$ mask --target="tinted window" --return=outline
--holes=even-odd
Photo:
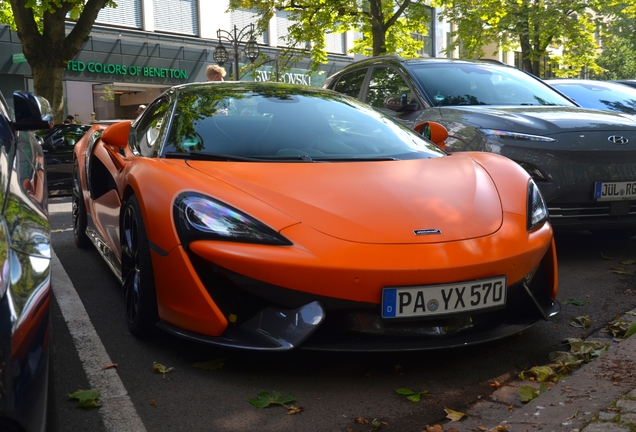
[[[378,108],[385,108],[385,102],[388,98],[392,98],[406,96],[406,102],[411,101],[411,90],[397,70],[387,67],[378,67],[373,70],[366,96],[366,102],[372,106]]]
[[[554,83],[548,82],[560,91],[573,99],[582,106],[586,108],[617,111],[632,114],[636,114],[636,89],[621,85],[613,85],[606,83],[596,83],[588,81],[584,82],[560,83]]]
[[[420,64],[410,65],[409,68],[434,103],[443,106],[466,105],[551,105],[574,106],[571,102],[540,81],[517,69],[493,64],[475,64],[446,63],[442,64]]]
[[[335,91],[345,94],[354,98],[358,98],[361,90],[362,86],[367,70],[366,68],[362,69],[359,69],[344,75],[339,79],[334,88]]]
[[[163,152],[175,154],[192,152],[245,157],[270,160],[337,159],[351,159],[424,158],[442,155],[441,151],[414,132],[398,124],[365,104],[349,98],[320,92],[301,91],[296,87],[274,86],[270,89],[249,89],[216,86],[207,88],[195,87],[182,91],[178,98],[174,117]]]
[[[168,104],[166,99],[160,99],[144,110],[141,118],[137,124],[135,129],[136,145],[136,150],[142,155],[150,157],[157,154],[160,143],[158,139],[161,131],[161,127],[168,111]]]

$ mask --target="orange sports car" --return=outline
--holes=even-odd
[[[78,247],[96,247],[122,283],[127,323],[134,336],[143,337],[159,329],[199,342],[256,350],[283,350],[297,348],[348,351],[416,350],[474,344],[513,334],[560,312],[555,245],[545,203],[535,183],[521,167],[500,155],[480,152],[447,154],[443,149],[444,130],[432,122],[417,126],[430,140],[353,99],[327,90],[276,83],[209,82],[175,86],[153,101],[136,121],[94,126],[75,147],[73,209],[74,236]]]

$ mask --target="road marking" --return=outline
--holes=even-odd
[[[91,387],[100,391],[103,406],[99,410],[103,421],[108,431],[121,431],[142,432],[146,429],[115,369],[102,370],[103,366],[112,362],[93,326],[83,304],[56,254],[52,251],[52,289],[68,327]]]

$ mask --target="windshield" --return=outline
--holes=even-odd
[[[409,65],[412,72],[436,106],[481,105],[510,105],[514,106],[549,105],[574,106],[571,102],[538,80],[517,69],[491,64],[465,63],[445,63],[443,64],[419,64]]]
[[[628,86],[603,82],[597,83],[593,81],[561,81],[553,82],[548,79],[547,83],[553,86],[576,101],[580,105],[585,108],[616,111],[631,114],[636,114],[636,89]]]
[[[172,157],[190,157],[204,160],[207,153],[210,160],[239,160],[358,161],[427,158],[445,155],[440,149],[416,133],[365,105],[345,96],[314,90],[303,90],[300,86],[262,84],[243,87],[233,85],[199,86],[182,90],[178,97],[175,113],[162,154]],[[218,155],[239,157],[226,159]]]

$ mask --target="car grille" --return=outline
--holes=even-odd
[[[632,220],[636,221],[636,201],[627,203],[628,207],[627,212],[620,212],[623,214],[618,214],[612,211],[612,202],[563,204],[551,203],[549,205],[548,212],[552,222],[558,224],[561,220],[564,222],[582,221],[580,222],[591,221],[627,221]]]

